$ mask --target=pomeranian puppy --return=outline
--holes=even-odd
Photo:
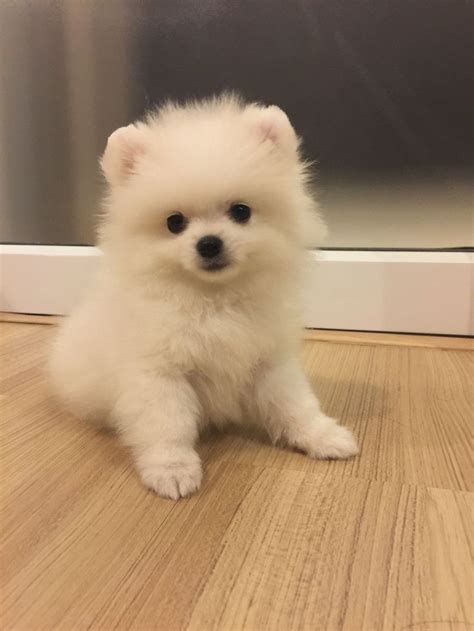
[[[358,452],[352,433],[324,414],[298,362],[298,345],[302,327],[301,282],[305,267],[306,247],[316,244],[326,230],[308,187],[308,166],[301,160],[298,138],[285,113],[279,107],[245,103],[233,94],[180,106],[168,103],[144,120],[117,130],[110,137],[100,164],[109,186],[98,242],[103,253],[97,283],[85,301],[63,325],[54,348],[51,369],[57,392],[67,408],[83,419],[111,424],[129,447],[142,482],[162,497],[177,499],[195,492],[201,486],[202,468],[195,446],[200,430],[209,424],[259,422],[272,438],[316,458],[346,458]]]

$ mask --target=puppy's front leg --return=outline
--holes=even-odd
[[[256,384],[255,396],[259,414],[271,437],[275,441],[282,440],[290,446],[300,449],[313,458],[345,458],[358,454],[358,448],[352,433],[322,412],[319,403],[296,360],[291,360],[269,367],[262,373]]]
[[[125,443],[131,447],[137,469],[144,484],[162,497],[176,499],[189,495],[199,489],[202,477],[202,470],[199,457],[194,448],[198,435],[199,402],[192,387],[183,379],[143,374],[139,374],[127,380],[126,388],[116,404],[114,411],[114,419]]]

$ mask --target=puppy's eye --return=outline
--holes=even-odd
[[[249,221],[251,214],[251,208],[245,204],[237,203],[239,204],[234,204],[230,207],[229,212],[230,217],[237,223],[245,223]]]
[[[167,218],[167,226],[170,232],[174,234],[178,234],[182,232],[186,227],[187,221],[183,214],[178,212],[179,213],[174,213]]]

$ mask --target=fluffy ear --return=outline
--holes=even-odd
[[[109,184],[114,185],[119,184],[124,181],[134,170],[138,158],[146,152],[146,145],[143,131],[131,123],[129,126],[120,128],[113,132],[108,139],[106,148],[101,160],[101,168]]]
[[[257,118],[257,128],[261,138],[262,142],[269,141],[284,150],[295,152],[299,144],[297,136],[285,112],[275,105],[270,106],[258,109]]]

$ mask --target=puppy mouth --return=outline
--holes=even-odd
[[[213,272],[217,272],[224,269],[229,266],[230,262],[228,260],[220,259],[214,259],[216,260],[201,261],[200,268],[205,271]]]

